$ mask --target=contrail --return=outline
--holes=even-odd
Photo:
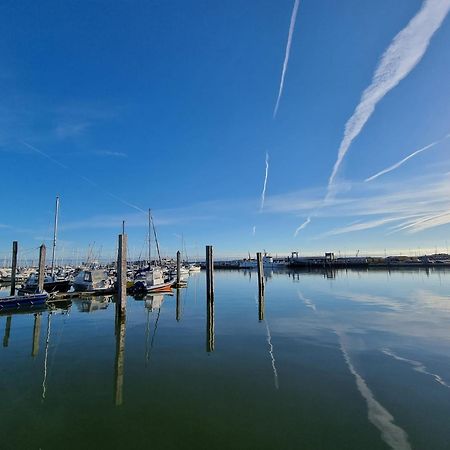
[[[147,212],[137,206],[132,204],[110,192],[106,190],[99,185],[95,182],[88,178],[82,175],[79,175],[71,171],[71,173],[76,175],[79,178],[85,181],[98,188],[111,197],[125,205],[145,214],[147,214]],[[24,145],[30,149],[45,157],[54,163],[67,170],[70,170],[70,168],[52,157],[43,151],[39,149],[24,141],[19,141]]]
[[[342,337],[337,333],[339,339],[340,347],[342,354],[351,374],[354,376],[357,388],[361,395],[365,400],[367,405],[369,421],[381,432],[381,436],[384,442],[391,448],[395,450],[411,450],[411,446],[409,442],[407,433],[401,428],[394,423],[394,418],[387,409],[382,406],[376,399],[373,393],[368,386],[364,378],[357,372],[343,343]]]
[[[290,51],[295,24],[300,1],[299,0],[295,0],[292,12],[289,29],[284,62],[283,65],[280,83],[278,95],[276,103],[273,114],[273,118],[276,117],[279,105],[283,90],[284,85],[284,81],[289,59]]]
[[[304,222],[296,229],[294,233],[294,237],[296,237],[300,231],[307,227],[308,225],[311,221],[311,217],[309,216],[306,220],[305,222]]]
[[[406,27],[397,34],[383,55],[374,74],[371,84],[366,88],[357,107],[345,126],[344,135],[339,148],[338,155],[328,182],[328,188],[329,196],[337,173],[348,150],[353,141],[359,134],[374,111],[376,106],[388,92],[398,85],[414,68],[421,60],[426,51],[433,34],[438,30],[450,9],[450,0],[426,0],[419,11],[411,20]]]
[[[409,364],[413,366],[414,370],[420,373],[431,376],[435,381],[445,387],[450,388],[450,385],[445,382],[442,377],[438,375],[428,371],[426,367],[421,363],[417,361],[408,359],[397,355],[391,350],[386,348],[381,351],[385,354],[395,359]]]
[[[269,155],[266,151],[265,168],[265,176],[264,180],[263,189],[261,196],[261,203],[260,210],[262,211],[264,207],[266,191],[268,175],[269,167]]]
[[[407,161],[412,158],[418,154],[427,150],[433,147],[442,142],[450,136],[450,134],[440,140],[436,141],[421,148],[415,151],[409,155],[393,165],[385,169],[366,179],[365,178],[365,182],[369,182],[379,177],[396,169],[402,165]]]
[[[256,232],[256,226],[253,226],[252,231],[252,235],[255,236]]]

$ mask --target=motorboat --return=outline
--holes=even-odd
[[[43,287],[45,291],[49,293],[58,292],[66,292],[70,289],[71,283],[70,279],[68,278],[59,277],[55,275],[46,275],[44,278],[44,283]],[[29,293],[36,293],[38,290],[38,273],[32,273],[28,278],[21,288],[18,289],[18,294],[21,295]]]
[[[170,292],[174,281],[173,278],[165,278],[163,270],[159,267],[154,267],[146,272],[142,272],[140,278],[137,278],[133,287],[134,294],[135,293],[166,292]]]
[[[200,265],[196,264],[190,264],[188,268],[189,273],[198,272],[202,271],[201,270],[201,269]]]
[[[108,272],[102,269],[84,269],[77,274],[74,279],[73,284],[73,288],[75,292],[108,292],[114,290],[114,282],[113,277],[109,276]]]
[[[34,307],[44,305],[48,298],[48,293],[44,292],[42,293],[28,294],[13,296],[4,297],[0,298],[0,310],[9,309],[14,309]]]

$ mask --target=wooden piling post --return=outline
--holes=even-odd
[[[41,324],[41,314],[37,312],[34,316],[33,340],[32,347],[32,351],[31,356],[34,357],[38,355],[39,349],[40,334]]]
[[[214,294],[214,280],[213,275],[214,271],[213,252],[213,246],[209,245],[206,248],[206,281],[207,295],[210,295],[212,298]]]
[[[43,243],[40,247],[39,259],[38,286],[38,290],[39,292],[43,292],[44,288],[45,272],[45,265],[46,251],[46,247]]]
[[[117,304],[116,309],[116,324],[115,329],[116,343],[115,366],[114,393],[114,400],[116,406],[120,406],[123,402],[124,367],[125,347],[125,339],[126,323],[126,319],[124,315],[120,313],[120,308]]]
[[[181,270],[181,256],[180,251],[177,251],[176,258],[177,263],[176,282],[178,287],[180,284],[181,278],[180,274]]]
[[[118,238],[118,249],[117,272],[117,293],[118,313],[121,315],[125,314],[126,310],[126,299],[127,277],[127,263],[126,259],[127,251],[127,234],[120,234]]]
[[[13,296],[15,295],[16,278],[17,264],[18,243],[17,241],[13,241],[12,252],[12,260],[11,281],[11,286],[10,295]]]
[[[258,283],[259,291],[263,293],[264,293],[264,269],[263,264],[262,253],[258,251],[257,255],[257,259],[258,277]]]

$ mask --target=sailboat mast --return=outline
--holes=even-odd
[[[156,230],[153,219],[151,221],[152,223],[155,240],[157,252],[158,254],[159,261],[160,267],[162,264],[160,250]]]
[[[56,249],[57,233],[58,222],[59,206],[59,196],[57,196],[56,199],[55,215],[54,222],[54,229],[53,240],[52,255],[51,274],[53,277],[54,273],[55,253]]]
[[[148,214],[148,253],[149,267],[151,267],[151,210],[149,207]]]

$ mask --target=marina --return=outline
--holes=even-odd
[[[308,1],[295,0],[199,1],[62,1],[3,0],[0,6],[1,42],[0,159],[3,191],[0,230],[0,450],[450,450],[450,128],[450,51],[450,0]]]

